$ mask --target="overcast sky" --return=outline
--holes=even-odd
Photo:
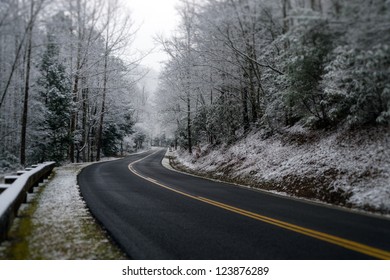
[[[177,25],[178,18],[175,9],[175,7],[180,0],[124,0],[123,2],[127,4],[132,13],[133,19],[137,26],[141,26],[141,28],[138,32],[136,40],[134,43],[134,47],[145,52],[157,46],[153,39],[157,34],[162,34],[167,37],[173,32]],[[157,48],[153,53],[144,59],[143,64],[158,71],[162,68],[161,67],[159,62],[166,59],[166,55]]]

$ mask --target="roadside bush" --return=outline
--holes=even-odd
[[[335,50],[336,58],[328,65],[325,77],[325,91],[327,95],[334,96],[339,96],[342,101],[334,109],[334,113],[339,116],[345,115],[351,125],[362,124],[388,124],[390,121],[390,46],[385,44],[379,44],[367,50],[360,50],[346,46],[340,47]]]

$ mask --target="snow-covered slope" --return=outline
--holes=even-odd
[[[314,132],[306,130],[299,125],[285,130],[275,136],[266,138],[263,132],[253,132],[231,146],[213,147],[209,145],[197,147],[192,155],[182,150],[176,152],[176,158],[173,162],[179,168],[191,170],[199,174],[296,196],[298,196],[351,207],[389,213],[390,209],[390,128],[370,128],[353,131]]]

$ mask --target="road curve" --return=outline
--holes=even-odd
[[[130,258],[139,259],[390,259],[390,219],[367,215],[275,195],[191,176],[166,169],[161,164],[165,149],[130,156],[120,160],[95,164],[87,167],[77,176],[81,193],[94,216],[102,224]]]

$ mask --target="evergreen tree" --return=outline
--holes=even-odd
[[[332,50],[332,41],[335,37],[325,21],[319,19],[316,24],[310,22],[312,26],[309,28],[302,26],[303,32],[298,29],[296,42],[291,43],[290,52],[290,60],[287,64],[288,68],[287,72],[288,88],[285,95],[286,106],[290,107],[297,118],[307,119],[317,127],[325,127],[331,125],[330,111],[335,100],[324,94],[322,89],[321,84],[327,63],[328,55]]]
[[[55,43],[56,41],[54,35],[48,35],[48,41],[46,49],[43,55],[39,70],[40,68],[41,77],[38,83],[41,87],[40,94],[43,111],[43,118],[40,124],[40,128],[44,133],[46,139],[41,142],[41,158],[44,160],[53,160],[59,162],[63,161],[66,157],[70,141],[69,130],[70,116],[72,104],[71,95],[71,87],[69,78],[66,75],[65,68],[59,59],[59,48]]]

